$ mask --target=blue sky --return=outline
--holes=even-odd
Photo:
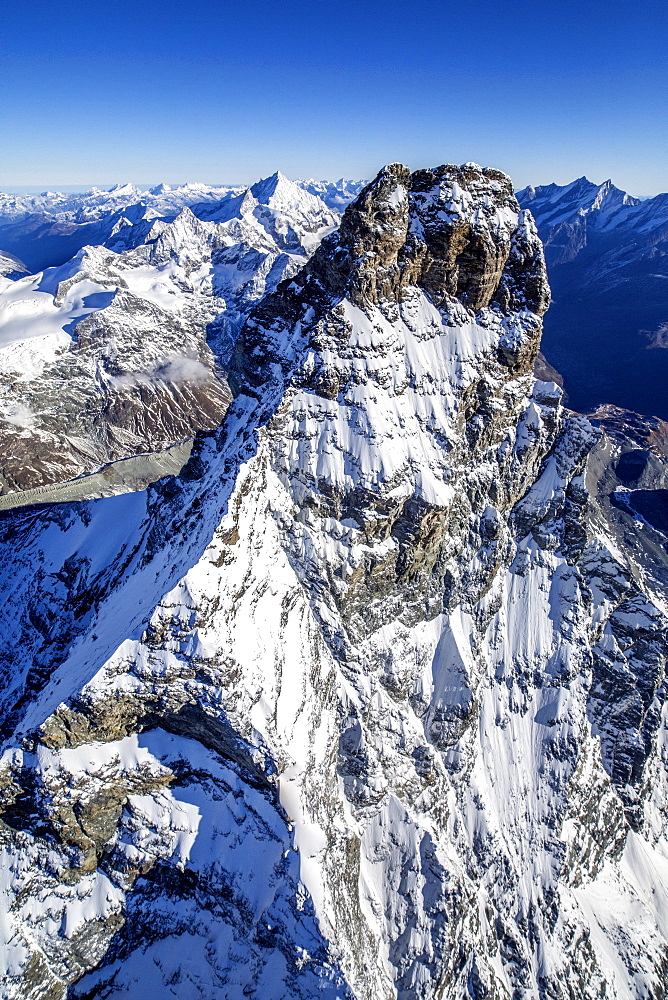
[[[369,177],[384,163],[398,159],[413,168],[472,159],[508,171],[516,184],[566,182],[583,174],[598,182],[609,177],[631,193],[645,195],[668,189],[668,5],[654,0],[561,0],[557,3],[516,0],[406,0],[382,3],[377,0],[276,0],[161,2],[150,0],[29,0],[0,0],[0,186],[178,182],[185,180],[227,183],[251,182],[279,167],[290,176]]]

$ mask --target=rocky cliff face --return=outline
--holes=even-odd
[[[5,516],[3,823],[4,967],[9,997],[311,997],[400,998],[664,997],[668,970],[665,703],[666,595],[660,572],[621,547],[590,475],[600,431],[560,406],[560,388],[532,376],[548,294],[541,245],[530,215],[520,210],[506,175],[471,164],[415,172],[394,163],[365,188],[305,267],[257,305],[243,327],[229,365],[234,399],[219,430],[200,437],[184,472],[142,493]]]

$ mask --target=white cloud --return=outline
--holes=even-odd
[[[31,410],[24,404],[20,402],[16,402],[3,406],[0,419],[8,423],[23,428],[32,428],[35,423],[35,417]]]
[[[160,381],[173,382],[197,382],[208,381],[213,377],[210,370],[196,358],[179,355],[171,355],[154,364],[149,372],[133,372],[111,378],[111,385],[115,388],[128,387],[140,384],[152,384]]]

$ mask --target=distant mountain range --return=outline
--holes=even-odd
[[[260,204],[272,196],[292,205],[295,193],[285,194],[285,184],[304,190],[338,214],[366,183],[342,179],[336,182],[311,180],[290,182],[279,171],[249,188],[238,186],[210,186],[198,183],[190,183],[174,187],[162,183],[146,191],[132,184],[119,184],[108,190],[96,188],[80,193],[45,192],[38,195],[0,194],[0,252],[18,259],[29,273],[65,263],[84,246],[105,244],[125,227],[143,224],[147,231],[154,219],[171,223],[185,206],[203,221],[229,221],[247,193]],[[0,257],[0,275],[5,266]]]
[[[0,194],[0,247],[7,247],[18,256],[0,252],[0,488],[3,492],[39,487],[96,471],[108,463],[167,448],[219,424],[231,397],[218,369],[227,363],[238,332],[252,306],[283,279],[298,272],[323,237],[338,225],[341,216],[313,194],[278,172],[249,188],[211,188],[190,184],[174,190],[163,184],[147,192],[129,185],[77,195],[48,194],[23,198]]]
[[[605,403],[668,418],[668,243],[668,193],[641,201],[616,188],[610,180],[599,186],[582,177],[565,186],[527,187],[517,193],[518,201],[534,215],[544,247],[553,300],[545,319],[542,349],[547,358],[563,375],[571,406],[584,411]]]

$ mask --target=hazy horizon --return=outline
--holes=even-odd
[[[129,183],[143,191],[147,191],[161,183],[165,183],[174,188],[189,183],[201,183],[213,187],[225,187],[250,186],[258,180],[268,177],[276,171],[271,170],[258,177],[248,180],[238,180],[230,181],[218,179],[212,180],[202,180],[198,178],[189,178],[177,181],[158,180],[147,182],[136,182],[131,179],[127,179],[113,181],[84,183],[75,185],[46,183],[41,185],[0,185],[0,192],[7,194],[26,195],[40,195],[48,192],[68,194],[84,193],[92,189],[109,190],[119,184]],[[562,185],[570,183],[583,175],[578,174],[565,181],[548,180],[526,182],[535,187],[557,183]],[[660,191],[648,192],[627,191],[625,192],[644,201],[666,192]],[[293,180],[338,181],[343,175],[310,178],[303,176],[290,178]],[[588,176],[589,180],[598,185],[609,179],[619,187],[614,178],[594,179]],[[371,177],[367,178],[346,176],[345,179],[354,181],[371,180]],[[528,185],[514,183],[515,191]],[[497,166],[494,164],[484,164],[484,166]]]

